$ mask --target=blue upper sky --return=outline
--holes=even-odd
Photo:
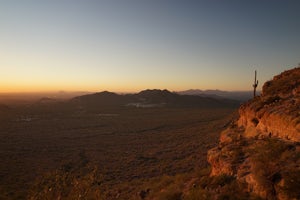
[[[95,91],[108,90],[119,92],[130,92],[148,88],[155,88],[175,90],[196,89],[250,90],[254,77],[254,70],[258,70],[258,77],[261,87],[262,83],[284,70],[297,66],[300,61],[300,1],[284,0],[280,1],[254,0],[249,1],[213,0],[202,1],[190,0],[144,0],[108,0],[104,1],[88,0],[34,0],[1,0],[0,5],[0,68],[1,72],[0,83],[0,92],[75,90]]]

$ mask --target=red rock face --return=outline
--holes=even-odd
[[[240,117],[238,121],[238,126],[243,127],[247,130],[245,134],[248,137],[260,136],[261,137],[277,137],[285,140],[289,140],[297,142],[300,142],[300,72],[300,68],[296,68],[291,70],[286,71],[279,75],[274,77],[272,81],[265,83],[263,87],[262,95],[244,104],[239,110]]]
[[[300,197],[300,128],[300,67],[286,71],[275,77],[270,81],[266,82],[263,87],[262,95],[254,98],[241,106],[239,110],[239,119],[226,130],[221,133],[219,145],[208,152],[208,160],[212,168],[210,176],[218,176],[225,174],[234,177],[236,181],[240,183],[248,193],[252,193],[257,195],[264,199],[278,199],[282,200],[289,199],[299,199]]]

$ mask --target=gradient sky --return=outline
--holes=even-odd
[[[104,1],[88,0],[18,0],[0,0],[0,92],[25,92],[48,91],[97,91],[108,90],[116,92],[133,92],[148,88],[168,89],[174,91],[192,89],[251,90],[255,68],[257,69],[260,85],[282,71],[295,67],[300,61],[300,1],[254,0],[245,1],[215,0],[200,1],[184,0],[179,1],[175,0],[108,0]]]

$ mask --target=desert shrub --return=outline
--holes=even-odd
[[[239,163],[244,158],[245,154],[242,148],[243,144],[240,143],[243,141],[239,141],[236,145],[232,145],[230,148],[228,152],[230,153],[229,156],[232,160],[232,163]]]
[[[36,183],[30,195],[29,199],[33,200],[46,199],[101,199],[101,192],[100,188],[101,182],[101,177],[98,173],[96,168],[89,167],[81,171],[78,171],[69,173],[62,170],[57,170],[54,172],[47,174]]]
[[[261,101],[261,97],[257,97],[259,96],[256,97],[249,101],[247,106],[249,106],[255,111],[259,111],[264,105],[263,101]]]
[[[300,171],[298,170],[292,170],[294,171],[290,171],[286,172],[283,174],[284,182],[283,190],[286,195],[291,199],[295,198],[296,199],[300,199],[300,189],[299,191],[300,185]]]
[[[191,189],[188,194],[185,195],[183,199],[186,200],[208,200],[212,199],[225,200],[259,200],[260,198],[253,196],[247,192],[245,190],[246,186],[236,180],[234,177],[226,175],[220,175],[222,176],[210,177],[204,177],[200,180],[200,184],[196,187]],[[203,188],[203,180],[205,180],[205,188]]]
[[[161,177],[155,178],[142,186],[145,190],[146,187],[150,191],[147,195],[146,199],[170,200],[172,200],[182,199],[183,190],[187,181],[191,179],[190,175],[184,174],[179,174],[175,176],[169,176],[165,175]]]
[[[178,188],[175,186],[170,187],[165,189],[157,195],[157,199],[160,200],[181,200],[182,198],[182,191]]]
[[[268,163],[272,163],[274,161],[278,161],[280,158],[283,152],[290,149],[291,148],[290,145],[289,145],[282,141],[276,139],[270,138],[268,138],[263,141],[263,142],[256,145],[255,148],[254,147],[252,153],[254,156],[254,160],[260,162],[262,162],[266,164]]]
[[[150,186],[152,193],[151,195],[159,200],[177,200],[181,199],[182,194],[182,190],[184,181],[184,177],[180,176],[182,175],[172,176],[168,176],[164,175],[159,181],[155,183],[155,182],[151,185]]]
[[[199,187],[203,188],[203,189],[208,187],[210,183],[211,178],[208,176],[203,176],[202,178],[201,176],[199,183],[198,182]]]
[[[162,175],[164,176],[154,179],[144,187],[150,188],[153,191],[158,191],[163,188],[169,187],[174,181],[174,177],[168,176],[166,175]]]
[[[220,187],[222,187],[226,185],[231,183],[234,179],[234,177],[224,174],[217,176],[211,178],[211,180],[209,184],[210,187],[215,188],[222,186]]]
[[[280,100],[281,98],[277,95],[273,96],[265,96],[263,99],[263,103],[268,105],[269,104],[275,103],[276,102]]]
[[[103,177],[98,171],[97,167],[89,163],[87,158],[84,153],[85,152],[80,152],[77,160],[73,160],[65,163],[58,169],[54,171],[48,173],[43,176],[38,178],[36,182],[32,188],[28,198],[31,200],[48,199],[102,199],[101,192],[101,185],[103,181]]]
[[[214,189],[225,186],[226,184],[230,184],[234,179],[234,177],[224,174],[222,174],[222,175],[210,177],[208,176],[204,176],[200,179],[199,186],[203,189],[205,188]]]
[[[299,82],[299,73],[292,73],[295,71],[286,71],[288,72],[284,72],[284,74],[278,75],[279,76],[275,77],[276,81],[269,81],[265,83],[263,87],[263,91],[265,95],[274,95],[282,93],[289,93]]]
[[[278,183],[282,178],[281,172],[284,167],[283,163],[292,161],[293,155],[295,150],[295,146],[293,144],[289,144],[283,141],[271,138],[266,139],[261,141],[257,144],[254,147],[250,152],[252,161],[252,169],[253,175],[258,184],[267,192],[267,195],[271,197],[276,195],[276,191],[274,189],[274,185]],[[290,188],[294,188],[291,184]]]
[[[210,177],[209,175],[202,176],[197,184],[197,188],[206,189],[206,188],[211,189],[215,189],[221,187],[222,187],[227,184],[230,184],[234,179],[234,177],[224,174],[222,174],[222,175]]]
[[[261,200],[260,198],[249,193],[245,191],[246,186],[242,183],[234,179],[228,184],[226,184],[222,189],[221,187],[220,193],[217,198],[217,200]]]
[[[199,187],[195,188],[194,188],[186,195],[185,195],[183,199],[186,200],[208,200],[212,199],[212,195],[206,190]]]

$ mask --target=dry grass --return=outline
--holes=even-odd
[[[219,176],[210,177],[207,173],[206,175],[200,176],[198,181],[196,183],[185,195],[183,199],[186,200],[200,200],[204,199],[211,200],[209,199],[228,200],[241,200],[256,199],[258,200],[259,198],[245,191],[245,186],[241,183],[237,181],[234,177],[223,174]]]
[[[300,197],[299,188],[300,184],[299,182],[300,174],[295,171],[295,163],[299,162],[299,157],[297,156],[299,153],[296,149],[296,144],[292,143],[288,143],[277,139],[268,138],[263,140],[255,145],[250,151],[252,155],[253,162],[252,171],[253,169],[253,174],[258,184],[262,186],[267,192],[270,197],[274,195],[279,192],[275,190],[281,190],[288,196],[294,198],[298,198]],[[278,186],[279,182],[284,180],[284,186]]]
[[[76,163],[72,162],[67,163],[59,169],[47,174],[40,179],[38,179],[32,188],[32,190],[29,194],[28,199],[32,200],[59,199],[97,199],[101,200],[103,196],[101,192],[101,185],[103,181],[101,176],[98,172],[97,168],[88,164],[86,161],[86,158],[80,158]]]
[[[293,89],[299,86],[300,82],[299,80],[300,72],[299,67],[291,70],[286,71],[281,74],[276,76],[274,79],[276,81],[269,81],[264,84],[263,88],[263,92],[264,94],[273,96],[283,94],[291,94]]]

